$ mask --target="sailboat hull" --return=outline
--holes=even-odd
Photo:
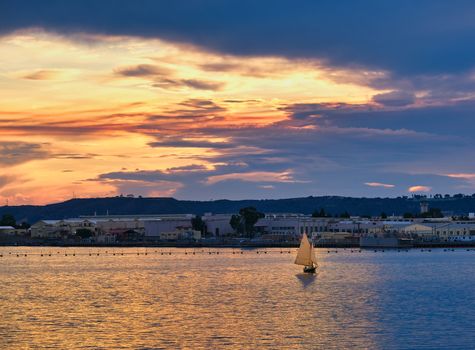
[[[316,271],[316,266],[305,266],[303,270],[304,273],[315,273]]]

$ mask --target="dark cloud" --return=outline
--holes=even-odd
[[[174,89],[183,87],[194,88],[192,89],[203,90],[218,91],[225,87],[225,83],[220,82],[208,81],[197,79],[184,79],[162,78],[155,78],[152,86],[155,87],[165,89]]]
[[[44,159],[49,157],[50,153],[44,148],[44,144],[21,142],[6,142],[2,141],[4,142],[0,142],[0,165],[4,166],[8,166],[15,165],[38,159]]]
[[[120,0],[71,0],[66,3],[54,0],[5,0],[0,3],[0,31],[4,33],[27,27],[42,27],[62,33],[83,32],[165,38],[171,40],[197,44],[227,53],[245,55],[279,55],[297,57],[315,57],[327,60],[333,64],[349,66],[353,64],[387,69],[400,75],[448,72],[463,72],[473,67],[475,61],[474,26],[475,5],[473,1],[463,0],[454,2],[433,0],[386,2],[368,0],[360,1],[344,0],[337,2],[300,1],[297,6],[292,0],[261,1],[245,0],[218,1],[214,0],[188,1],[143,0],[139,2]]]
[[[218,82],[207,81],[195,79],[183,79],[185,80],[181,80],[181,81],[185,86],[190,87],[195,89],[217,91],[222,89],[225,85],[224,83]]]
[[[413,104],[415,101],[415,97],[413,93],[404,91],[391,91],[393,92],[384,93],[373,96],[373,101],[377,103],[385,106],[396,107],[401,107]]]
[[[175,167],[167,168],[167,172],[171,172],[196,171],[205,171],[208,169],[203,165],[196,164],[192,164],[190,165]]]
[[[127,77],[154,77],[162,75],[166,76],[172,74],[172,70],[154,65],[146,64],[141,64],[139,65],[126,67],[122,67],[115,70],[116,74]]]
[[[201,65],[200,64],[200,68],[206,71],[219,72],[227,72],[239,70],[242,66],[238,64],[233,63],[229,63],[221,62],[219,63],[209,63]]]
[[[174,74],[171,69],[149,64],[142,64],[138,65],[118,68],[114,71],[116,75],[127,77],[138,77],[150,79],[154,82],[152,86],[165,89],[171,89],[183,87],[187,87],[199,90],[206,90],[217,91],[222,89],[225,85],[224,83],[197,79],[180,79],[174,78]]]
[[[208,115],[206,116],[218,114],[226,111],[226,108],[219,105],[212,100],[202,99],[189,99],[180,103],[179,106],[184,107],[183,109],[176,109],[169,111],[173,114],[178,115]]]
[[[258,103],[261,101],[257,100],[249,99],[244,100],[234,99],[230,99],[226,100],[223,100],[223,102],[228,103]]]
[[[56,154],[51,154],[51,158],[62,159],[90,159],[94,158],[98,156],[98,154],[89,153],[85,154],[71,153],[54,153]]]
[[[171,138],[165,138],[164,140],[148,143],[149,146],[154,147],[170,147],[175,148],[173,147],[184,148],[205,148],[216,149],[233,148],[239,146],[234,143],[228,142],[213,142],[197,140],[196,141],[192,140],[186,140],[176,137]]]
[[[176,148],[189,147],[210,149],[190,152],[183,159],[189,159],[190,165],[162,170],[148,171],[141,170],[129,171],[124,170],[100,175],[95,181],[106,182],[124,190],[130,188],[144,194],[154,192],[154,183],[163,190],[167,188],[178,198],[208,199],[216,196],[234,198],[279,197],[332,194],[363,196],[367,195],[394,196],[404,194],[412,186],[423,184],[432,188],[434,193],[475,191],[474,182],[461,177],[450,177],[444,174],[475,174],[475,166],[467,160],[471,158],[475,144],[472,132],[475,126],[473,101],[448,106],[389,108],[383,106],[340,104],[298,104],[285,107],[290,116],[287,120],[264,126],[248,125],[198,124],[171,135],[157,135],[157,141],[150,143],[151,147],[167,147]],[[186,110],[201,111],[203,117],[220,107],[211,100],[186,100],[179,105]],[[364,184],[375,182],[394,185],[394,187],[370,187]],[[227,139],[213,143],[213,139]]]

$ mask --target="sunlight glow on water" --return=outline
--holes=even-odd
[[[218,348],[247,349],[263,348],[308,349],[322,348],[329,349],[356,348],[385,349],[465,349],[475,347],[475,251],[458,250],[449,253],[439,249],[430,252],[364,251],[360,253],[339,249],[337,253],[318,249],[319,269],[316,276],[302,274],[300,267],[293,264],[294,254],[280,254],[280,249],[267,249],[268,254],[257,254],[250,249],[234,256],[231,249],[219,249],[220,255],[197,251],[196,255],[184,254],[185,249],[166,249],[173,255],[161,255],[150,248],[146,256],[143,249],[34,248],[2,247],[0,251],[0,315],[0,349],[32,348],[135,349],[166,349],[173,348],[214,349]],[[113,256],[111,251],[127,253]],[[52,256],[39,256],[52,251]],[[16,257],[16,252],[28,255]]]

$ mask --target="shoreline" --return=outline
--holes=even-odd
[[[278,248],[289,249],[298,248],[299,244],[291,244],[287,243],[283,244],[233,244],[215,244],[193,243],[183,243],[177,244],[176,242],[150,243],[137,243],[139,242],[120,244],[100,244],[96,243],[90,244],[76,244],[47,242],[42,243],[32,242],[28,243],[24,242],[18,243],[12,243],[0,242],[0,247],[46,247],[69,248],[219,248],[251,249],[266,248]],[[316,244],[315,248],[366,249],[364,250],[381,249],[410,249],[433,248],[475,248],[475,242],[468,243],[446,243],[448,242],[438,243],[431,242],[429,243],[417,243],[412,246],[388,247],[379,246],[371,247],[363,247],[353,244]]]

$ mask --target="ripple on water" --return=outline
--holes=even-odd
[[[162,255],[160,251],[137,255],[137,250],[123,250],[124,255],[114,255],[99,248],[89,257],[90,250],[77,248],[74,256],[58,248],[59,253],[49,257],[43,248],[19,248],[11,254],[4,250],[0,268],[2,288],[0,295],[0,348],[160,349],[181,348],[207,349],[216,348],[245,349],[268,348],[305,349],[380,348],[389,349],[444,348],[449,349],[470,348],[475,340],[475,267],[473,252],[458,250],[454,253],[435,249],[431,252],[412,251],[404,254],[396,251],[354,253],[348,250],[340,250],[338,255],[319,250],[320,267],[317,275],[302,274],[300,267],[292,264],[294,254],[280,254],[280,249],[268,250],[268,254],[257,254],[253,251],[246,251],[242,254],[232,254],[233,250],[220,249],[220,254],[208,254],[207,250],[185,255],[183,250],[173,249]]]

